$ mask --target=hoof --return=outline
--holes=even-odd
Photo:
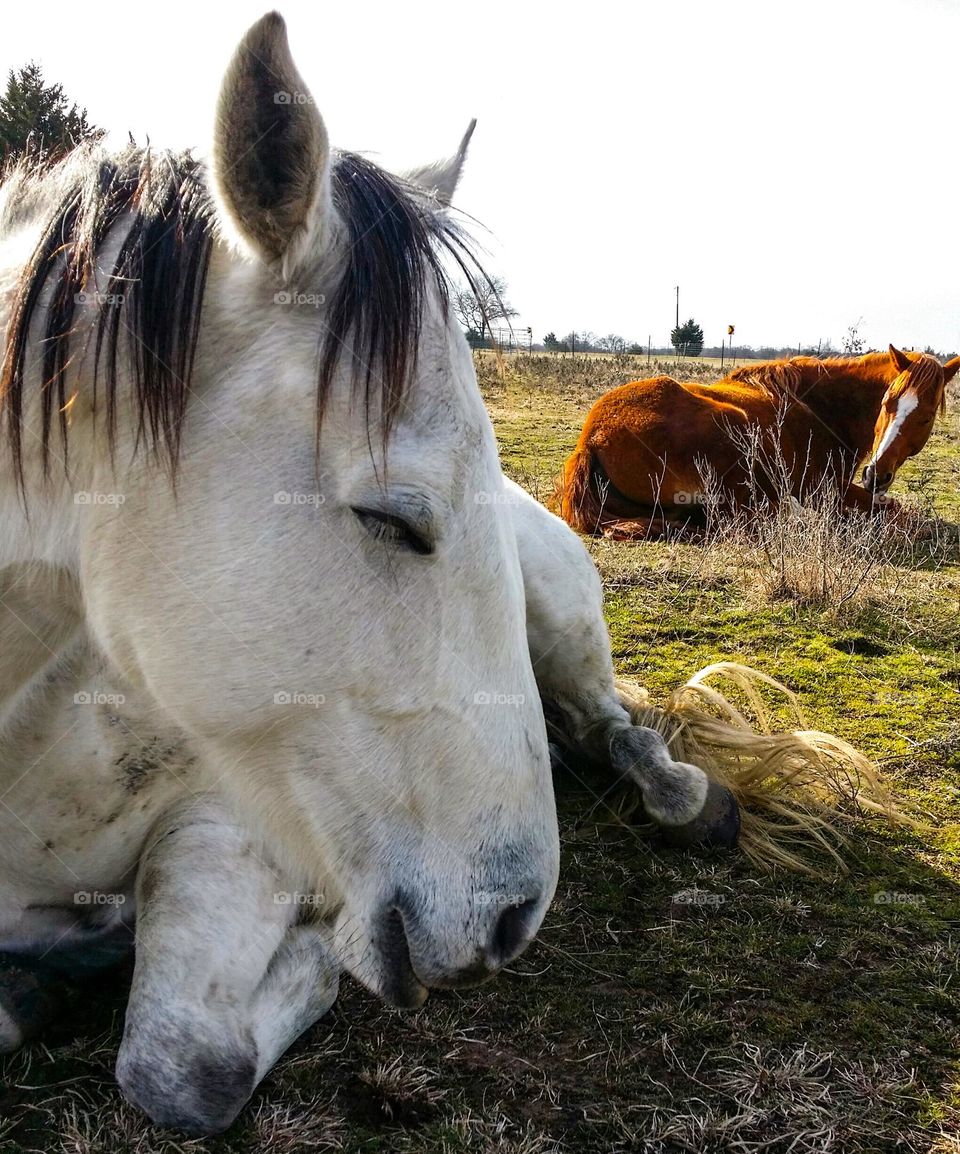
[[[712,780],[709,785],[706,799],[700,814],[690,822],[674,826],[663,826],[661,831],[664,839],[670,845],[685,848],[699,845],[728,848],[736,846],[740,832],[740,813],[738,804],[732,792]]]
[[[123,1096],[147,1115],[154,1124],[181,1132],[191,1137],[209,1136],[221,1133],[231,1125],[251,1096],[257,1084],[255,1055],[240,1053],[225,1055],[204,1054],[200,1048],[193,1054],[155,1052],[135,1054],[123,1043],[115,1070]]]

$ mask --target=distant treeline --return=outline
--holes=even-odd
[[[751,346],[741,345],[727,346],[704,346],[698,355],[707,358],[720,358],[738,360],[776,360],[800,355],[826,358],[847,355],[857,355],[875,350],[861,346],[837,350],[830,341],[822,341],[815,344],[800,343],[790,346]],[[591,333],[568,334],[559,339],[551,332],[541,341],[534,341],[529,345],[524,331],[524,338],[515,346],[522,349],[570,354],[572,345],[574,353],[611,353],[617,355],[648,356],[648,346],[615,336],[599,337]],[[677,349],[672,345],[650,345],[649,352],[651,359],[677,358]],[[920,351],[933,355],[943,362],[959,354],[953,351],[942,351],[928,346]],[[508,348],[510,343],[504,340],[503,347]],[[680,359],[689,359],[681,354]]]

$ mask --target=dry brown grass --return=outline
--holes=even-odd
[[[649,364],[645,356],[619,355],[579,356],[536,354],[497,355],[491,352],[477,352],[474,358],[479,383],[486,396],[494,394],[514,383],[536,391],[594,398],[609,389],[630,381],[660,375],[669,375],[679,380],[710,381],[721,375],[712,363],[694,359],[652,358]]]
[[[843,617],[873,601],[896,605],[918,570],[937,575],[960,559],[960,540],[956,526],[939,518],[928,500],[912,496],[900,501],[897,515],[869,514],[843,509],[843,496],[830,473],[809,482],[800,478],[805,494],[802,504],[791,495],[797,483],[782,450],[777,430],[766,436],[755,430],[726,430],[726,435],[738,446],[743,459],[753,462],[754,485],[746,500],[748,509],[729,510],[721,483],[705,461],[700,464],[707,524],[704,544],[708,552],[733,560],[743,583],[768,599],[785,599]]]
[[[699,1080],[697,1071],[685,1068],[681,1058],[672,1053],[673,1063],[692,1086],[691,1096],[631,1112],[617,1112],[616,1123],[622,1134],[622,1144],[612,1145],[611,1150],[658,1152],[663,1150],[728,1151],[732,1154],[765,1154],[772,1150],[793,1154],[845,1154],[854,1149],[870,1149],[877,1136],[871,1115],[882,1101],[887,1120],[883,1148],[913,1150],[909,1117],[917,1098],[912,1073],[907,1065],[883,1066],[869,1058],[856,1062],[844,1061],[831,1052],[818,1052],[805,1045],[786,1050],[741,1044],[719,1055],[711,1083]],[[708,1106],[709,1093],[720,1092],[722,1105]]]

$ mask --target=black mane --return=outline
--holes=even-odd
[[[67,454],[68,399],[65,381],[78,294],[95,291],[94,269],[110,230],[125,217],[130,223],[105,284],[96,323],[94,404],[103,388],[110,447],[115,443],[119,341],[126,338],[134,373],[138,445],[143,441],[175,472],[189,393],[207,274],[215,236],[215,215],[204,166],[190,155],[130,147],[113,157],[95,149],[45,178],[58,179],[56,200],[47,200],[42,235],[22,274],[9,324],[0,379],[0,404],[21,485],[23,480],[24,385],[32,326],[42,357],[42,455],[44,471],[48,472],[52,426],[59,425],[64,461]],[[446,253],[472,285],[479,268],[459,228],[424,195],[356,154],[342,153],[333,161],[332,198],[346,228],[347,249],[338,282],[318,318],[317,434],[337,365],[346,351],[353,358],[354,380],[361,386],[368,418],[375,399],[384,444],[404,400],[416,362],[425,298],[431,279],[446,310],[451,286],[441,260]],[[44,172],[13,171],[14,198],[22,207],[39,193]],[[16,218],[20,210],[16,202],[7,206],[6,216]],[[49,307],[40,306],[43,293],[49,292]]]

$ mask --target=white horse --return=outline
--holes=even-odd
[[[570,735],[597,759],[638,780],[650,816],[700,839],[736,840],[736,804],[693,766],[673,762],[656,733],[633,726],[616,693],[597,574],[583,546],[564,525],[503,478],[466,343],[446,308],[445,256],[469,268],[467,252],[447,209],[466,152],[400,180],[353,155],[331,153],[322,121],[289,55],[283,21],[273,13],[249,30],[223,79],[210,171],[187,155],[81,150],[49,171],[21,165],[0,189],[0,320],[6,333],[1,403],[7,442],[0,465],[0,1050],[14,1050],[56,1012],[56,983],[137,953],[117,1073],[123,1092],[157,1122],[204,1134],[226,1128],[282,1051],[333,1003],[342,968],[395,1006],[418,1006],[431,988],[481,981],[517,955],[539,928],[558,879],[558,836],[541,695],[563,714]]]

